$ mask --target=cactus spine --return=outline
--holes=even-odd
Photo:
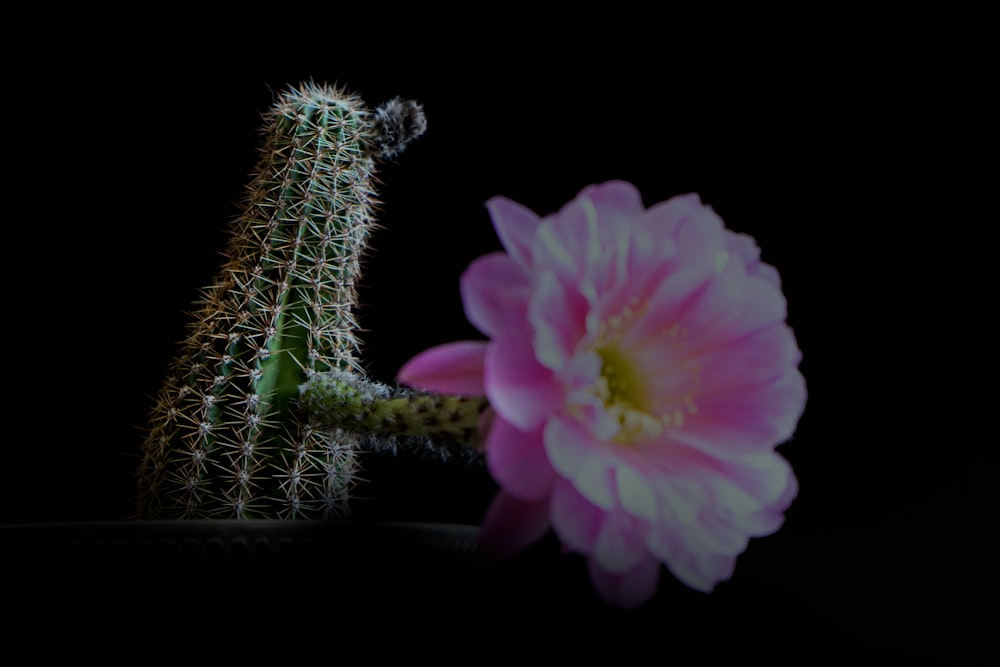
[[[427,127],[420,105],[396,99],[372,112],[361,100],[339,89],[309,82],[282,94],[265,114],[260,156],[225,252],[226,261],[210,287],[203,292],[189,330],[152,410],[138,474],[137,515],[146,518],[300,518],[345,515],[359,468],[356,456],[359,435],[333,426],[315,427],[301,412],[297,403],[300,383],[321,372],[361,373],[353,309],[360,261],[378,204],[373,185],[377,160],[393,156]]]

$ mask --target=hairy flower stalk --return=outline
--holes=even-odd
[[[282,93],[266,114],[260,156],[239,217],[234,222],[224,264],[203,297],[151,415],[138,476],[137,515],[147,518],[294,518],[345,514],[359,468],[356,458],[359,434],[337,428],[316,426],[303,416],[298,404],[299,385],[316,374],[337,371],[361,374],[354,308],[360,261],[378,204],[373,186],[377,161],[396,155],[427,126],[420,105],[396,99],[372,111],[359,99],[336,88],[309,83]]]
[[[368,439],[360,444],[363,448],[398,450],[398,445],[404,442],[411,451],[420,440],[426,446],[421,449],[447,459],[457,452],[473,457],[478,453],[488,402],[485,396],[468,396],[420,392],[406,388],[391,388],[348,371],[335,370],[314,375],[300,387],[300,405],[314,428],[335,428],[356,433]]]

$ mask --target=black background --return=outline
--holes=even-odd
[[[134,31],[89,33],[36,49],[56,57],[55,67],[24,63],[31,75],[11,87],[8,168],[9,234],[16,255],[8,265],[8,451],[1,468],[4,523],[115,520],[128,512],[131,473],[146,413],[186,322],[183,312],[216,271],[226,231],[255,159],[259,122],[275,91],[306,80],[342,84],[374,105],[398,94],[424,103],[429,131],[380,172],[383,206],[366,261],[359,312],[369,373],[387,383],[406,359],[432,344],[480,336],[463,318],[457,279],[473,258],[500,248],[483,204],[492,195],[508,196],[542,214],[552,212],[590,183],[621,178],[636,183],[648,205],[680,193],[698,192],[733,229],[753,235],[782,277],[809,391],[809,403],[794,438],[779,450],[793,463],[802,488],[779,534],[751,542],[731,581],[716,592],[720,607],[751,616],[761,596],[787,616],[775,620],[775,638],[790,619],[833,629],[821,641],[917,654],[963,650],[981,639],[982,606],[996,604],[986,578],[997,557],[990,437],[974,427],[984,409],[985,344],[995,329],[981,318],[996,306],[983,295],[990,268],[984,229],[997,219],[989,167],[995,159],[996,87],[984,75],[981,43],[947,23],[930,40],[887,23],[865,27],[803,27],[797,32],[715,34],[705,23],[644,32],[641,16],[571,27],[514,20],[498,29],[492,17],[479,28],[406,32],[407,16],[392,16],[392,25],[357,36],[317,19],[314,36],[270,39],[263,20],[253,32],[158,30],[144,20]],[[483,473],[414,462],[371,461],[363,516],[476,523],[493,491]]]

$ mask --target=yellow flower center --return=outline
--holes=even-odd
[[[602,361],[601,376],[604,388],[604,396],[606,403],[638,409],[644,402],[644,394],[632,363],[616,348],[612,346],[605,346],[596,350]]]
[[[618,422],[618,430],[611,440],[617,443],[634,443],[657,436],[669,427],[676,428],[683,426],[685,414],[692,415],[697,413],[694,394],[699,382],[699,365],[691,360],[683,360],[686,332],[678,324],[664,330],[660,340],[665,352],[679,353],[678,371],[683,373],[684,379],[679,382],[677,395],[651,396],[652,389],[645,379],[643,369],[622,346],[623,330],[633,318],[644,314],[644,309],[634,298],[620,315],[610,317],[601,322],[593,349],[601,360],[600,376],[591,387],[593,394],[603,402],[606,412]],[[671,406],[664,411],[665,404]]]
[[[608,413],[616,419],[619,425],[618,433],[613,438],[615,442],[627,443],[660,433],[663,429],[662,423],[647,412],[646,390],[641,377],[634,365],[619,349],[613,346],[602,346],[596,350],[602,362],[601,375],[594,387],[595,394],[602,400]]]

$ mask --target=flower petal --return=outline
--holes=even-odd
[[[578,197],[588,199],[593,203],[601,218],[601,224],[608,227],[612,227],[622,224],[630,225],[644,210],[641,194],[633,184],[622,180],[611,180],[586,186],[579,192]]]
[[[716,213],[702,203],[696,194],[679,195],[651,206],[639,220],[638,227],[653,239],[670,238],[677,244],[677,252],[671,257],[670,266],[672,270],[691,268],[701,271],[713,267],[720,250],[725,250],[725,225]],[[648,262],[650,258],[635,256],[634,261]],[[641,252],[644,248],[635,248]]]
[[[589,556],[606,571],[613,574],[623,574],[630,570],[641,560],[645,553],[645,548],[632,519],[618,508],[604,513],[597,539]]]
[[[583,497],[575,487],[567,480],[557,477],[552,486],[551,503],[550,507],[552,526],[559,539],[572,550],[586,554],[591,553],[599,536],[604,515],[604,511]]]
[[[616,485],[618,493],[618,499],[624,511],[633,516],[652,522],[659,520],[659,505],[653,482],[642,472],[631,465],[620,462],[616,468]]]
[[[524,321],[530,290],[528,277],[523,268],[503,253],[491,253],[474,260],[462,275],[460,281],[460,289],[465,312],[469,321],[486,336],[494,336],[507,324],[513,321]]]
[[[527,548],[542,538],[550,527],[547,501],[525,502],[501,490],[495,496],[488,507],[483,519],[477,540],[477,551],[488,559],[501,560],[509,557]]]
[[[782,495],[762,511],[734,519],[734,525],[751,537],[762,537],[776,532],[784,523],[784,513],[797,496],[799,488],[798,481],[794,474],[790,473],[787,481],[787,485]]]
[[[648,556],[643,556],[635,566],[625,573],[615,574],[607,572],[593,559],[588,559],[588,571],[595,589],[606,602],[624,609],[635,609],[647,602],[654,596],[658,589],[660,573],[660,562]]]
[[[564,214],[543,219],[534,237],[531,250],[534,272],[554,271],[561,281],[571,284],[580,284],[587,264],[580,258],[599,246],[599,239],[590,235],[591,230],[587,225],[586,213],[581,211],[577,216],[581,220],[575,220]]]
[[[528,318],[534,330],[534,348],[537,359],[545,366],[557,372],[561,371],[573,354],[577,345],[585,333],[587,309],[587,302],[578,292],[567,290],[552,271],[545,271],[541,275],[534,288],[528,309]]]
[[[551,505],[552,526],[560,540],[573,550],[587,555],[598,562],[606,572],[621,574],[631,570],[645,555],[645,547],[634,527],[632,519],[619,508],[605,510],[595,505],[585,498],[573,484],[559,477],[552,486]]]
[[[728,520],[714,513],[707,512],[692,527],[692,532],[697,540],[699,547],[707,552],[724,556],[737,556],[745,550],[749,541],[749,535],[739,530]]]
[[[627,257],[634,219],[641,211],[641,203],[636,192],[628,190],[632,187],[619,182],[590,187],[555,213],[542,219],[532,244],[533,269],[539,272],[552,269],[565,284],[578,286],[583,293],[591,291],[605,292],[622,283],[627,277]]]
[[[682,531],[678,531],[672,526],[661,524],[655,526],[647,539],[647,545],[654,554],[663,561],[674,576],[690,588],[707,593],[711,592],[718,583],[730,578],[735,568],[736,556],[715,554],[704,551],[692,551],[681,536]]]
[[[733,257],[722,272],[711,279],[684,313],[681,322],[693,341],[697,342],[694,349],[701,350],[735,341],[771,325],[784,322],[786,315],[786,301],[780,290],[764,280],[748,279],[741,260]]]
[[[458,341],[430,348],[413,357],[403,365],[397,376],[399,382],[428,391],[472,395],[481,395],[485,393],[484,380],[484,361],[488,344],[486,341]]]
[[[540,427],[542,423],[562,405],[563,400],[562,391],[552,376],[552,372],[537,361],[530,339],[516,331],[511,331],[494,339],[486,353],[484,379],[486,393],[496,413],[521,430],[530,431]]]
[[[752,237],[746,234],[727,232],[726,237],[726,246],[730,253],[734,253],[741,258],[749,275],[760,278],[774,287],[780,289],[781,285],[780,276],[776,268],[760,261],[760,248]]]
[[[669,351],[672,346],[682,343],[676,336],[686,333],[679,327],[685,312],[699,298],[700,292],[704,290],[708,280],[703,272],[692,270],[680,270],[669,275],[641,298],[642,316],[633,321],[625,333],[623,344],[631,348],[638,348]]]
[[[628,260],[636,220],[645,211],[639,191],[632,184],[618,180],[589,186],[583,189],[577,197],[577,201],[590,201],[596,214],[597,229],[593,237],[599,240],[600,250],[590,250],[591,262],[587,274],[591,282],[599,291],[611,292],[622,287],[629,281],[631,267]]]
[[[803,376],[796,370],[791,370],[767,383],[754,387],[752,391],[734,391],[700,396],[696,399],[697,414],[687,417],[683,426],[671,432],[671,438],[707,453],[725,459],[730,459],[771,450],[777,444],[787,441],[792,435],[805,406],[807,393]]]
[[[571,481],[577,490],[589,501],[606,510],[614,508],[617,503],[613,469],[614,461],[608,454],[603,443],[595,441],[592,434],[577,421],[560,417],[552,417],[545,426],[544,435],[546,451],[549,459],[558,474]]]
[[[733,528],[749,536],[758,537],[772,533],[780,527],[783,521],[782,514],[796,497],[799,483],[786,459],[772,451],[753,457],[747,457],[735,462],[731,461],[719,462],[720,476],[711,481],[716,488],[724,484],[731,485],[753,498],[756,503],[740,505],[736,494],[726,494],[714,493],[720,504],[719,511],[724,514]]]
[[[709,594],[718,583],[729,579],[732,575],[735,568],[736,560],[736,555],[721,555],[704,553],[702,554],[686,554],[681,558],[668,562],[667,566],[676,577],[686,585],[692,588]]]
[[[514,427],[501,417],[493,418],[486,444],[486,458],[489,471],[494,480],[508,493],[523,501],[532,502],[541,501],[549,496],[555,474],[545,452],[541,429],[526,433]]]
[[[697,521],[701,508],[706,501],[706,492],[700,483],[693,477],[685,477],[679,474],[664,475],[655,488],[660,502],[659,510],[662,517],[670,519],[670,523],[680,526],[692,524]]]
[[[719,252],[725,250],[725,226],[720,217],[708,206],[694,204],[694,199],[681,201],[691,207],[678,219],[674,235],[680,251],[677,256],[681,265],[689,264],[700,267],[717,265]]]
[[[752,391],[753,387],[766,383],[795,368],[801,360],[801,354],[791,329],[782,323],[775,323],[726,345],[718,345],[697,355],[697,362],[699,366],[699,394],[703,395],[737,391]]]
[[[531,265],[531,244],[540,220],[539,216],[529,209],[518,203],[504,197],[496,196],[486,201],[486,206],[491,217],[494,228],[502,244],[513,260],[525,268]]]

